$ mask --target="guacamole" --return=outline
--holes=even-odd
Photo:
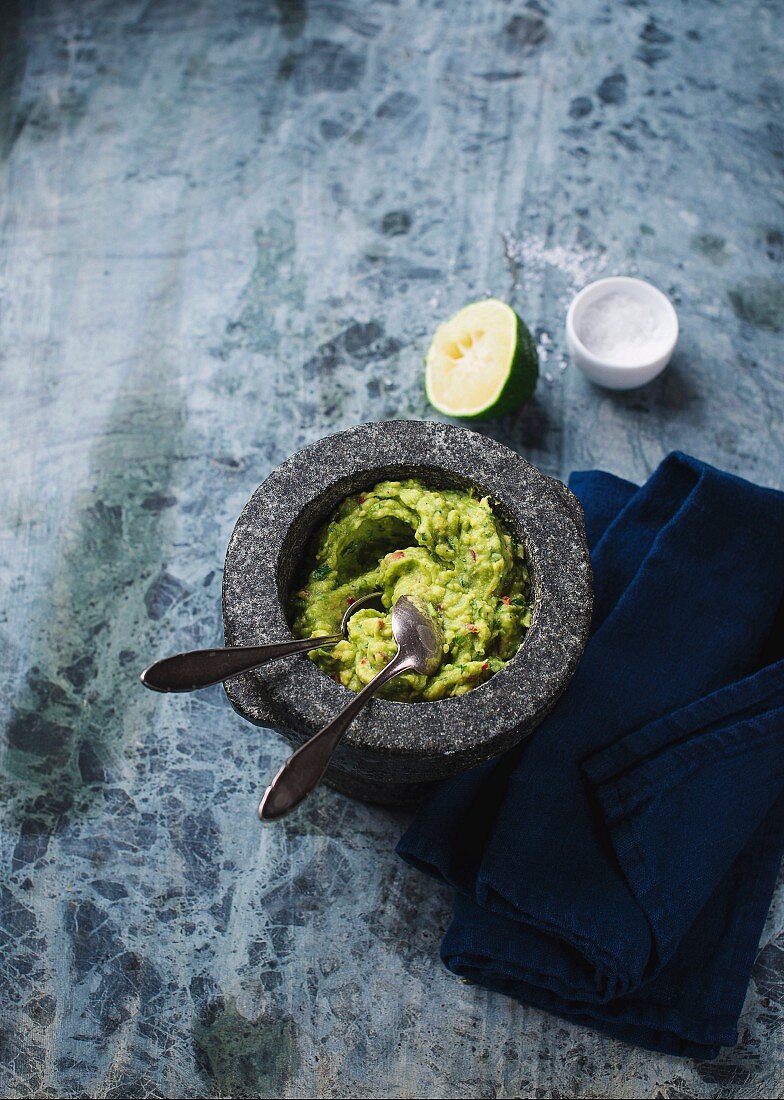
[[[391,631],[391,608],[400,596],[413,593],[423,598],[444,633],[444,657],[440,670],[429,678],[409,672],[393,680],[380,694],[399,701],[434,700],[467,692],[500,670],[516,654],[531,620],[530,582],[522,545],[515,541],[492,511],[488,498],[480,499],[468,491],[430,488],[414,479],[377,483],[373,488],[345,499],[315,538],[304,583],[292,598],[293,631],[299,638],[338,633],[342,615],[353,600],[376,589],[382,590],[383,613],[364,607],[348,620],[348,638],[329,649],[311,651],[311,657],[325,672],[351,690],[358,691],[395,655],[396,645]]]

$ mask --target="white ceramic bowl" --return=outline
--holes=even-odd
[[[643,280],[620,276],[599,280],[583,288],[571,302],[566,319],[566,340],[572,360],[586,376],[599,385],[614,389],[628,389],[644,385],[656,377],[669,363],[678,339],[679,328],[677,314],[669,298],[651,284]],[[597,318],[601,318],[603,306],[609,306],[613,299],[625,301],[628,315],[635,320],[642,319],[647,323],[637,330],[625,347],[601,347],[596,341]]]

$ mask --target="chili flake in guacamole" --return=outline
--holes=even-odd
[[[382,481],[369,490],[345,499],[315,539],[308,577],[292,599],[293,631],[299,638],[338,633],[342,614],[352,601],[374,590],[382,590],[383,613],[364,607],[348,620],[348,638],[330,649],[311,651],[311,658],[328,674],[351,690],[358,691],[395,655],[396,647],[391,628],[391,608],[400,596],[414,593],[423,599],[444,633],[444,660],[438,672],[430,678],[409,672],[391,682],[380,694],[399,701],[434,700],[469,691],[501,669],[515,655],[531,622],[531,592],[523,545],[515,541],[493,513],[488,498],[479,499],[467,491],[429,488],[418,480]]]

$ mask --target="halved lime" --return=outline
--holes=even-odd
[[[437,329],[426,357],[426,391],[429,402],[440,412],[454,418],[475,419],[496,417],[515,410],[533,394],[538,376],[538,360],[534,341],[527,327],[510,306],[500,300],[491,298],[467,305]]]

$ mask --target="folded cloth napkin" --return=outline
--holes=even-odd
[[[672,453],[641,488],[603,472],[574,473],[569,484],[583,505],[595,579],[595,606],[591,637],[569,689],[537,731],[509,754],[440,785],[419,810],[397,849],[408,862],[456,887],[455,912],[440,949],[447,968],[480,984],[653,1050],[706,1059],[737,1039],[737,1024],[784,844],[784,493],[761,488],[680,453]]]

